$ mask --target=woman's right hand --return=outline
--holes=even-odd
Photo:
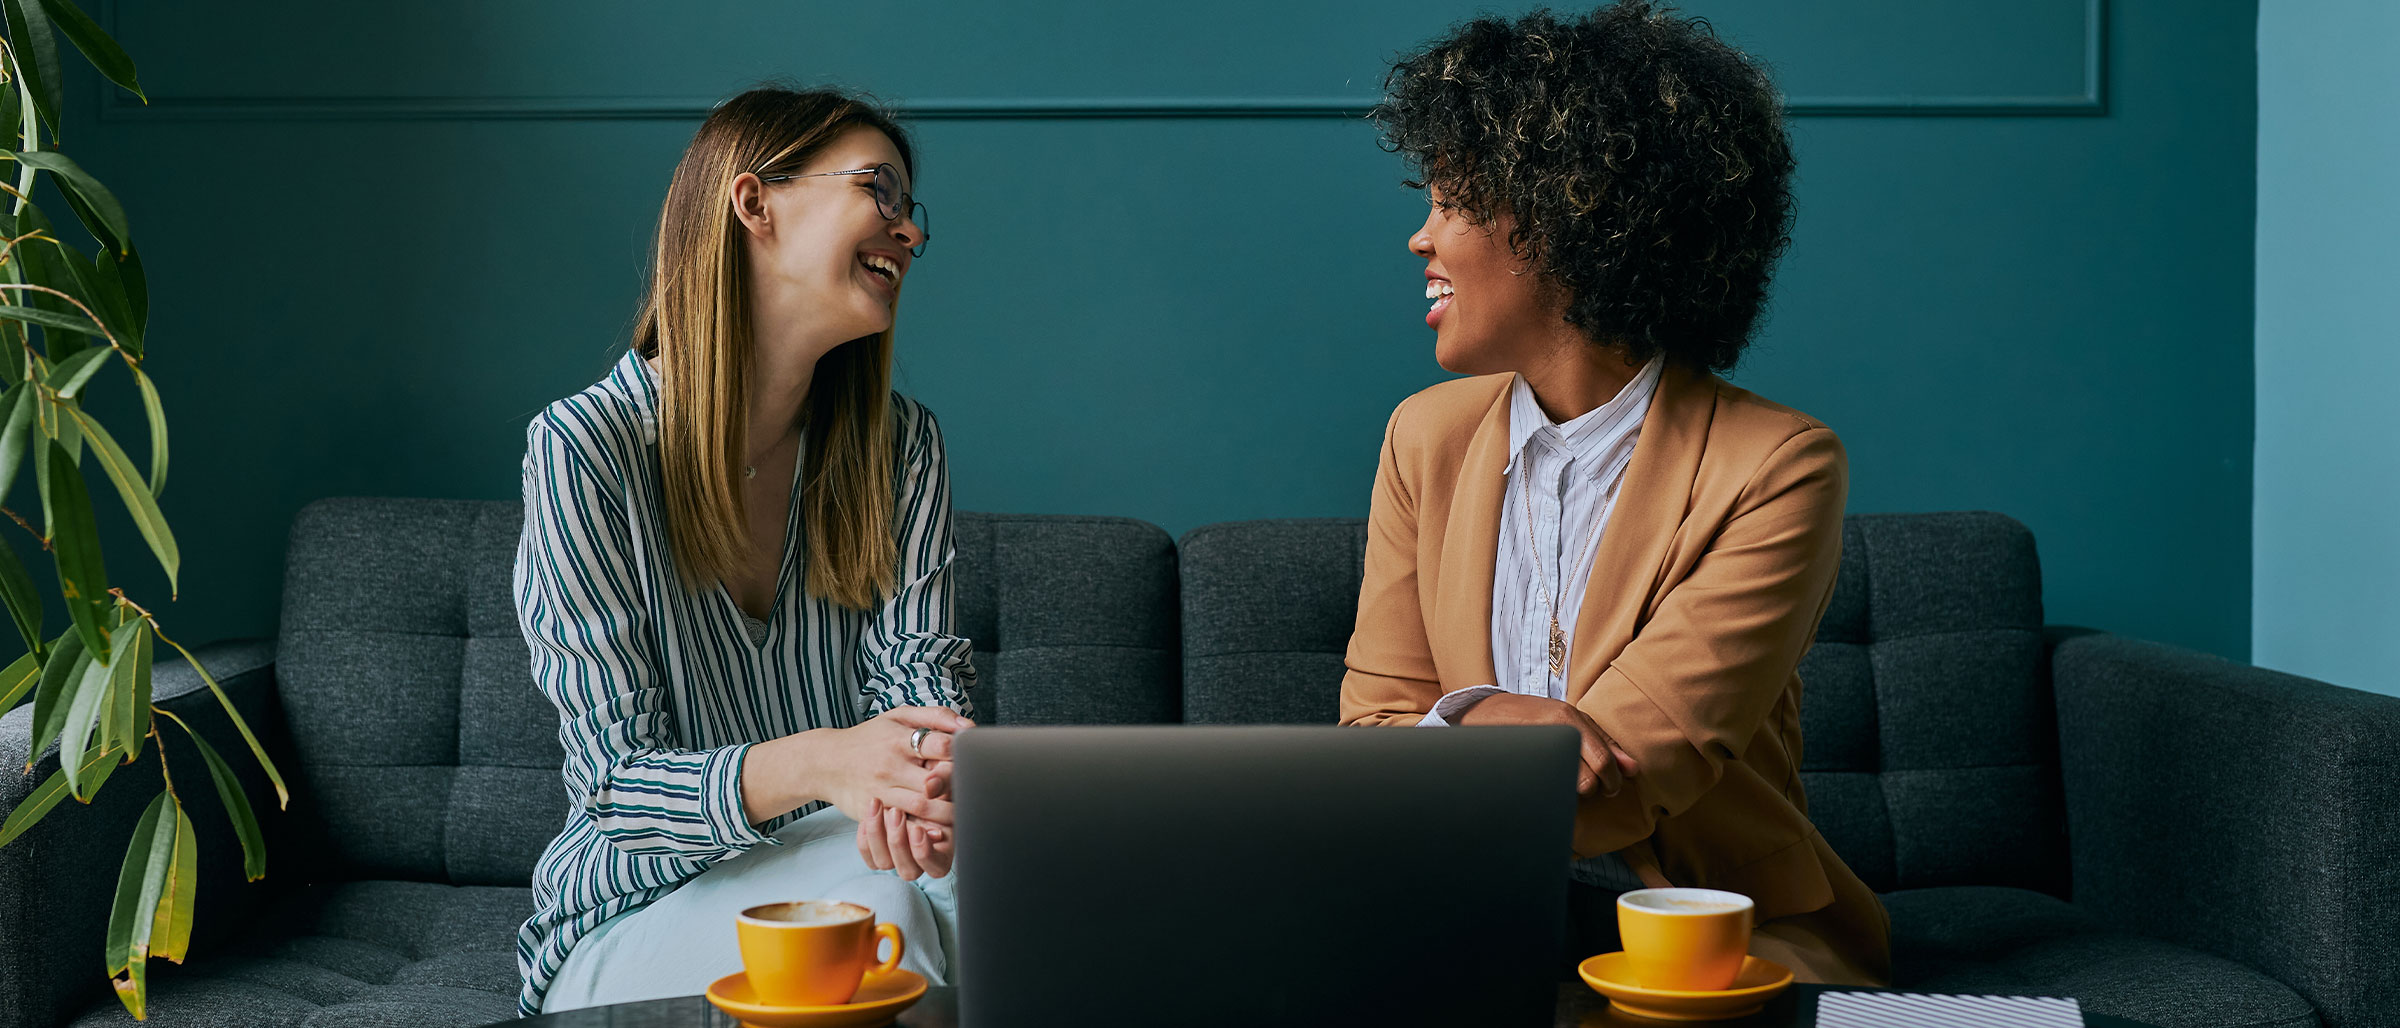
[[[1577,783],[1578,794],[1588,795],[1597,790],[1601,796],[1613,796],[1621,789],[1624,777],[1638,775],[1639,763],[1579,708],[1559,700],[1521,694],[1503,693],[1477,700],[1455,720],[1456,724],[1474,726],[1501,724],[1526,725],[1565,725],[1576,728],[1581,736],[1581,761]]]
[[[816,795],[862,824],[885,809],[896,810],[931,824],[947,826],[953,822],[953,805],[947,789],[952,738],[973,723],[945,707],[898,707],[851,728],[823,729],[804,734],[812,739],[810,756]],[[927,730],[920,746],[913,752],[909,741],[919,728]]]

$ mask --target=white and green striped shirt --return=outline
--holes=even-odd
[[[774,606],[758,642],[721,584],[696,593],[682,585],[672,562],[658,471],[655,382],[644,360],[629,352],[602,381],[545,409],[528,427],[523,479],[526,518],[515,565],[514,593],[536,684],[560,710],[568,820],[533,871],[535,913],[518,932],[522,1012],[538,1014],[545,991],[577,940],[607,919],[663,896],[716,861],[774,841],[769,833],[821,805],[813,804],[756,827],[747,822],[739,787],[744,758],[752,744],[819,727],[847,727],[897,705],[945,706],[965,712],[973,672],[970,641],[952,634],[950,498],[941,435],[928,409],[894,393],[898,562],[895,590],[876,611],[856,612],[806,594],[800,506],[795,492]]]

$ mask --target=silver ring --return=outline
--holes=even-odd
[[[924,756],[921,750],[921,745],[924,739],[932,732],[931,728],[919,727],[914,730],[909,739],[909,747],[914,755],[922,760]]]

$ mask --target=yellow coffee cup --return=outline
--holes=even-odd
[[[1618,896],[1617,913],[1620,936],[1628,962],[1640,987],[1681,991],[1715,991],[1731,987],[1742,969],[1753,927],[1754,905],[1750,898],[1738,893],[1696,888],[1663,888],[1629,891]]]
[[[887,974],[897,968],[905,948],[901,930],[893,924],[875,922],[873,911],[861,905],[831,900],[806,900],[752,906],[736,916],[739,947],[750,988],[761,1003],[779,1006],[813,1006],[846,1004],[857,992],[866,974]],[[888,938],[891,944],[889,956],[879,964],[874,958],[880,940]]]

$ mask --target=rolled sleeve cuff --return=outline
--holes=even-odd
[[[713,750],[704,769],[711,821],[721,845],[729,852],[742,852],[762,844],[781,845],[781,840],[760,830],[748,821],[742,797],[742,778],[748,754],[756,743],[745,743]]]
[[[1448,727],[1455,723],[1454,719],[1484,698],[1505,692],[1495,685],[1479,685],[1447,693],[1438,699],[1429,713],[1418,724],[1422,727]]]

